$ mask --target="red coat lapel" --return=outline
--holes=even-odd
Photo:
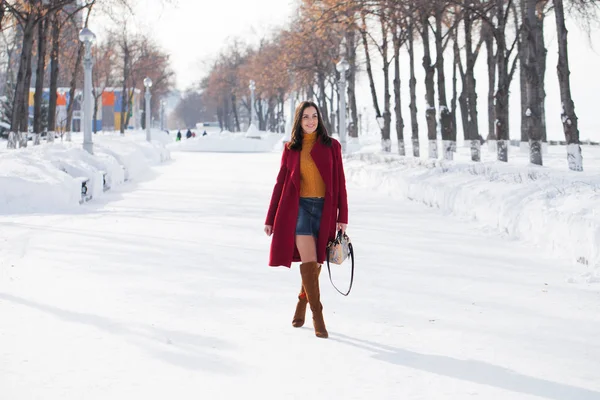
[[[287,167],[290,172],[290,178],[293,184],[296,188],[298,193],[300,193],[300,177],[301,179],[300,170],[300,151],[289,150],[288,163]]]

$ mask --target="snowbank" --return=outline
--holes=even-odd
[[[25,149],[0,151],[0,214],[23,212],[53,212],[66,210],[79,204],[82,199],[82,181],[86,181],[87,193],[88,197],[95,198],[101,197],[105,190],[118,185],[129,179],[137,179],[151,166],[170,159],[170,154],[164,144],[169,138],[159,132],[153,132],[153,141],[149,143],[142,132],[128,132],[124,137],[114,133],[98,134],[94,136],[94,156],[83,150],[81,135],[74,135],[72,142],[63,142],[45,143],[39,146],[32,146]]]
[[[224,131],[220,133],[214,133],[189,139],[182,139],[182,141],[173,143],[167,147],[172,151],[205,152],[225,152],[232,153],[267,152],[271,152],[276,144],[282,139],[283,135],[274,133],[261,132],[257,134],[257,138],[249,137],[244,132],[234,133]]]
[[[530,242],[552,251],[556,254],[587,265],[600,266],[600,178],[597,174],[586,172],[581,173],[571,172],[566,168],[566,156],[559,154],[564,164],[562,170],[550,167],[540,167],[523,164],[521,159],[514,160],[515,165],[489,161],[481,162],[427,160],[388,154],[361,151],[347,156],[345,164],[347,178],[360,185],[427,204],[453,214],[474,219],[486,226],[501,230],[510,236]],[[600,280],[600,274],[590,275],[588,281]],[[591,158],[591,164],[600,162],[599,153],[597,158]],[[547,161],[551,164],[558,162],[549,157]]]

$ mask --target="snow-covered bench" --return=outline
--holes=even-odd
[[[88,187],[89,179],[90,178],[86,177],[80,176],[82,177],[75,177],[74,179],[80,182],[81,186],[81,198],[80,203],[82,203],[90,200],[92,197]]]
[[[103,191],[106,191],[110,189],[110,185],[107,180],[107,172],[103,171],[100,171],[102,175],[103,179]]]

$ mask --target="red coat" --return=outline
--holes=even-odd
[[[299,209],[300,177],[300,151],[289,150],[286,145],[282,157],[280,170],[275,184],[266,219],[265,224],[273,226],[272,240],[269,259],[269,266],[283,266],[290,267],[292,262],[301,262],[295,243],[295,231]],[[331,147],[326,147],[318,138],[311,151],[311,155],[321,175],[326,187],[326,191],[317,244],[317,262],[322,263],[326,260],[326,247],[329,240],[335,239],[336,229],[336,222],[348,224],[348,210],[345,177],[343,167],[340,143],[333,138]]]

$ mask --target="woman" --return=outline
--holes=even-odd
[[[318,278],[321,270],[321,264],[325,261],[327,243],[334,239],[338,230],[345,232],[348,220],[348,211],[346,187],[340,145],[337,141],[329,137],[316,104],[305,100],[297,107],[290,141],[284,148],[280,169],[273,192],[264,228],[266,234],[272,237],[269,265],[290,267],[292,262],[301,262],[300,268],[302,283],[295,314],[292,323],[293,327],[300,327],[304,324],[307,302],[311,308],[316,337],[327,338],[328,334],[323,317]]]

